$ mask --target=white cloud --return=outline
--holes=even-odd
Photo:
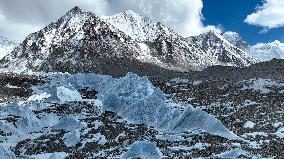
[[[23,40],[27,35],[40,29],[47,25],[51,22],[59,18],[76,5],[86,10],[93,12],[98,15],[110,15],[128,10],[130,9],[156,21],[160,21],[174,30],[184,36],[196,35],[211,30],[221,31],[218,27],[212,26],[204,26],[202,12],[203,4],[203,0],[128,0],[59,0],[61,1],[55,0],[14,0],[12,1],[8,0],[6,1],[0,1],[0,33],[13,39],[19,40]]]
[[[245,20],[246,23],[263,27],[263,31],[260,32],[264,33],[266,32],[270,29],[277,28],[284,26],[284,1],[282,0],[265,0],[264,2],[263,0],[263,5],[257,8],[255,12],[247,16]]]

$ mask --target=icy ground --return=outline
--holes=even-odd
[[[178,102],[171,102],[161,90],[153,86],[147,77],[139,77],[132,73],[118,79],[107,76],[92,74],[77,74],[73,75],[57,73],[53,74],[42,74],[38,80],[30,81],[31,85],[21,86],[14,82],[12,77],[9,82],[14,86],[6,89],[31,89],[32,93],[21,98],[16,98],[12,104],[8,99],[0,108],[0,129],[1,155],[22,158],[89,158],[105,157],[116,158],[139,157],[150,158],[201,157],[205,157],[240,156],[260,156],[243,150],[240,145],[247,142],[243,138],[236,135],[228,129],[217,119],[199,108],[195,108],[189,104],[182,104]]]

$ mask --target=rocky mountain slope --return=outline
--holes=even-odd
[[[5,56],[12,52],[14,48],[15,48],[17,44],[15,42],[11,41],[6,38],[5,38],[2,36],[0,36],[0,59],[1,59]]]
[[[242,39],[238,33],[232,32],[225,32],[223,35],[223,37],[233,45],[248,53],[252,56],[261,61],[269,61],[273,59],[273,58],[280,59],[284,59],[284,44],[277,40],[274,41],[270,43],[257,43],[256,45],[250,46],[247,42]]]
[[[197,45],[197,41],[185,39],[160,23],[151,22],[150,20],[136,13],[130,11],[109,17],[99,17],[90,12],[85,12],[76,6],[60,19],[50,24],[41,30],[28,36],[12,53],[0,61],[1,67],[7,69],[21,71],[30,69],[36,71],[86,72],[90,72],[125,75],[127,72],[132,71],[137,73],[151,71],[150,68],[157,72],[162,69],[168,69],[181,71],[200,70],[212,65],[226,65],[244,67],[256,62],[255,60],[241,51],[230,45],[223,39],[218,39],[219,35],[209,34],[210,38],[200,39],[203,44]],[[215,45],[217,38],[219,43]],[[216,49],[209,49],[219,47]],[[220,47],[219,45],[225,45]]]

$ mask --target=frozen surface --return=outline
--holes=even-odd
[[[10,149],[9,151],[9,149],[2,146],[0,146],[0,158],[3,159],[16,159],[15,154],[14,156],[13,151],[12,153]]]
[[[78,142],[79,144],[80,138],[80,132],[77,130],[72,130],[72,131],[66,134],[65,133],[65,137],[64,144],[68,147],[75,146]]]
[[[100,114],[105,110],[115,112],[119,115],[126,124],[136,123],[139,124],[143,123],[162,133],[171,134],[170,140],[181,140],[178,134],[186,133],[209,134],[223,137],[232,140],[241,139],[226,128],[219,120],[198,108],[194,108],[190,105],[182,105],[179,103],[169,102],[165,95],[160,89],[153,86],[147,77],[140,77],[133,73],[129,73],[124,77],[118,78],[93,74],[77,74],[73,75],[65,74],[52,74],[48,75],[51,81],[38,86],[33,87],[33,97],[21,105],[17,104],[10,104],[0,107],[0,119],[5,118],[7,115],[19,117],[15,124],[10,123],[5,120],[0,122],[0,128],[6,133],[12,133],[11,136],[0,138],[6,145],[10,145],[26,139],[35,139],[43,134],[57,133],[64,129],[64,133],[62,137],[63,145],[69,147],[73,147],[81,142],[83,148],[88,143],[94,142],[101,146],[105,145],[112,141],[107,138],[107,135],[100,132],[105,123],[95,120],[92,126],[95,132],[86,139],[82,141],[82,130],[86,128],[87,123],[83,121],[87,117],[84,112],[76,111],[77,115],[67,113],[69,108],[74,111],[73,105],[84,103],[88,103],[90,107],[95,103],[97,107],[93,107],[99,110],[95,112]],[[134,150],[138,150],[138,155],[142,154],[148,158],[150,154],[144,153],[148,148],[152,149],[154,145],[150,146],[142,142],[141,144],[134,144]],[[81,95],[77,90],[83,89],[97,92],[95,99],[81,99]],[[58,156],[60,154],[41,154],[47,158],[54,156]],[[62,114],[56,114],[57,110],[63,108]],[[196,148],[203,149],[203,145],[196,144]],[[130,156],[134,152],[130,151],[126,156]],[[113,140],[118,140],[119,137],[115,136]],[[61,101],[74,101],[65,103]],[[120,137],[126,134],[121,133]],[[57,92],[60,87],[60,93]],[[177,109],[181,107],[186,109]],[[91,111],[92,108],[87,108]]]
[[[284,127],[280,128],[279,128],[275,134],[280,138],[284,138]]]
[[[72,117],[70,117],[66,116],[59,120],[58,124],[57,124],[52,128],[55,130],[60,130],[73,131],[73,130],[82,128],[83,125],[78,121]]]
[[[128,73],[126,76],[118,79],[112,78],[109,76],[104,76],[93,74],[77,74],[73,75],[59,74],[53,75],[53,80],[49,83],[36,88],[35,87],[36,92],[46,92],[52,96],[45,101],[57,101],[56,98],[69,100],[72,98],[79,100],[80,96],[77,90],[85,88],[89,90],[96,90],[98,99],[102,101],[102,109],[115,112],[132,123],[144,123],[164,131],[175,132],[182,132],[200,130],[206,133],[217,135],[231,139],[235,139],[238,137],[231,132],[218,120],[213,116],[210,115],[198,108],[194,108],[190,105],[185,106],[188,108],[183,111],[176,109],[178,107],[182,107],[177,103],[168,103],[164,93],[160,91],[160,89],[153,86],[147,77],[140,77],[132,73]],[[54,88],[62,88],[60,95],[56,94]]]
[[[82,100],[82,98],[80,94],[76,89],[69,85],[65,86],[61,86],[57,88],[57,96],[60,100],[60,101],[64,102],[68,101],[66,102],[71,101],[78,101]]]
[[[188,105],[186,110],[182,112],[172,108],[170,103],[166,103],[166,99],[165,94],[151,84],[147,78],[143,77],[139,77],[135,74],[129,73],[127,76],[121,79],[111,87],[111,89],[107,91],[101,93],[101,97],[103,102],[103,109],[116,112],[131,122],[138,123],[145,123],[163,130],[173,132],[193,131],[198,129],[206,132],[212,134],[217,135],[231,139],[236,139],[237,137],[224,126],[222,124],[220,121],[198,108],[193,108],[192,106]]]
[[[154,144],[149,142],[143,141],[136,141],[131,147],[126,154],[123,155],[122,159],[140,158],[141,159],[161,159],[161,154]]]

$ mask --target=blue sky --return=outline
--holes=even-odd
[[[238,32],[242,37],[245,40],[251,44],[254,44],[258,42],[270,42],[276,40],[280,40],[278,41],[284,42],[284,27],[270,29],[267,33],[259,33],[264,28],[257,26],[248,24],[244,22],[247,16],[248,15],[254,12],[257,5],[262,5],[262,0],[203,0],[203,7],[202,12],[205,20],[203,21],[204,25],[221,25],[225,31],[231,31]]]

